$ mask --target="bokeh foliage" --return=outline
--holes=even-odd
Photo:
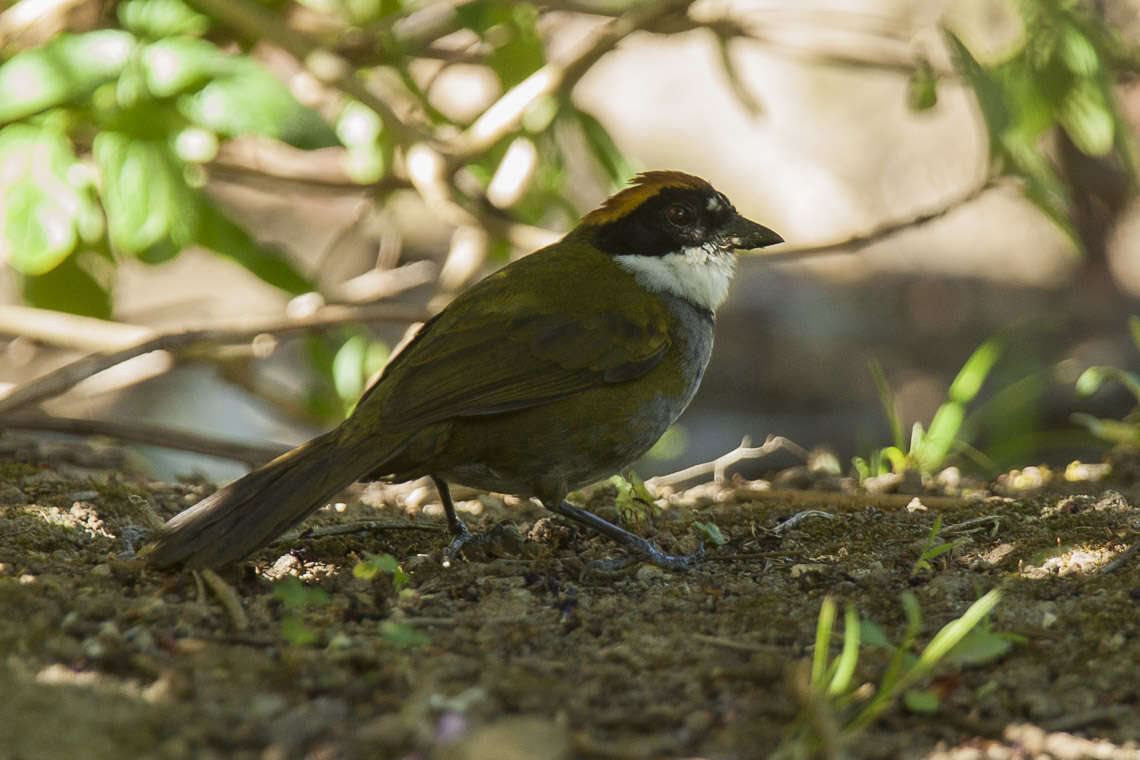
[[[481,228],[493,257],[525,244],[511,231],[521,227],[566,228],[580,213],[569,183],[591,172],[614,190],[636,170],[596,116],[581,109],[571,98],[574,85],[604,53],[636,30],[672,35],[702,28],[716,38],[726,82],[749,112],[762,117],[762,93],[749,93],[731,57],[736,39],[765,44],[740,14],[710,19],[689,11],[689,0],[644,0],[555,4],[489,0],[418,3],[408,0],[108,0],[99,17],[23,44],[17,35],[0,41],[0,260],[18,275],[24,299],[34,306],[111,318],[116,267],[128,258],[159,265],[195,245],[229,258],[275,288],[292,295],[323,289],[325,283],[233,219],[205,190],[219,157],[233,140],[255,139],[288,147],[301,158],[330,150],[338,154],[346,188],[364,190],[381,206],[395,189],[414,188],[438,211],[440,196],[455,213],[446,224]],[[1079,245],[1071,220],[1073,195],[1051,147],[1060,134],[1086,155],[1112,158],[1130,177],[1133,172],[1131,135],[1117,102],[1116,82],[1140,61],[1094,6],[1079,0],[1009,0],[1022,30],[997,53],[948,27],[943,30],[953,70],[939,69],[919,50],[909,64],[909,105],[917,111],[935,107],[948,79],[971,90],[988,136],[993,176],[1013,176],[1034,203]],[[308,405],[318,417],[335,417],[346,410],[386,351],[351,329],[310,348],[313,362],[328,388]],[[477,116],[451,116],[431,98],[433,77],[457,63],[491,73],[502,97]],[[552,61],[549,42],[568,15],[597,21],[594,46]],[[438,173],[426,181],[413,170],[415,150],[424,149],[439,160]],[[504,195],[503,178],[515,177]],[[425,63],[438,68],[425,78]]]

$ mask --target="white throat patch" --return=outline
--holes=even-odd
[[[650,291],[668,293],[688,301],[701,308],[714,312],[725,301],[734,271],[736,257],[734,253],[710,246],[706,247],[691,247],[659,257],[636,255],[616,255],[614,260],[633,275],[638,282]]]

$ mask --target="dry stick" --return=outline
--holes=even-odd
[[[648,26],[666,16],[685,11],[694,0],[664,0],[638,6],[606,24],[580,47],[577,52],[561,62],[550,62],[508,91],[478,117],[474,123],[457,138],[449,153],[450,165],[454,168],[484,153],[497,142],[515,129],[524,114],[536,101],[545,96],[568,92],[597,61],[629,35]]]
[[[241,605],[240,595],[214,571],[210,569],[203,569],[196,571],[218,598],[223,608],[230,617],[236,630],[241,631],[247,630],[249,626],[249,620]]]
[[[0,429],[34,430],[85,435],[99,435],[122,440],[203,454],[242,462],[253,467],[260,466],[292,448],[283,444],[247,444],[221,438],[168,428],[139,421],[130,422],[66,417],[34,413],[16,413],[0,416]]]
[[[917,501],[927,508],[941,510],[957,509],[986,503],[990,499],[1006,500],[1002,497],[961,497],[903,494],[896,493],[886,494],[828,491],[765,490],[741,487],[734,490],[739,501],[770,502],[797,509],[817,507],[843,511],[857,511],[871,508],[888,509],[902,509]]]
[[[984,181],[968,189],[961,194],[946,201],[938,208],[920,213],[908,219],[884,223],[863,234],[852,236],[844,240],[831,243],[765,252],[759,255],[766,261],[778,261],[799,259],[823,255],[858,251],[907,229],[919,226],[938,219],[975,200],[990,189],[1009,184],[996,177],[987,177]]]
[[[404,322],[424,321],[428,316],[422,309],[387,305],[371,305],[363,307],[332,306],[323,308],[315,316],[293,320],[273,320],[243,328],[204,328],[160,335],[131,347],[107,354],[97,354],[82,358],[19,387],[0,400],[0,415],[63,393],[81,380],[139,355],[160,350],[182,350],[204,344],[229,344],[249,341],[262,334],[282,336],[311,329],[319,329],[351,322],[391,321]]]
[[[316,538],[349,534],[366,531],[391,530],[420,530],[436,532],[444,532],[448,529],[443,525],[371,520],[331,525],[291,531],[283,534],[273,541],[272,544],[287,543],[293,543],[301,539]]]
[[[746,436],[737,448],[718,457],[713,461],[695,465],[670,474],[650,478],[646,483],[653,487],[671,485],[713,473],[716,482],[724,482],[726,468],[742,460],[761,458],[780,450],[788,450],[806,460],[809,452],[786,437],[769,435],[761,446],[749,447],[750,439]]]

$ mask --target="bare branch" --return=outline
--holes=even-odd
[[[831,243],[765,252],[757,255],[768,261],[797,260],[816,256],[840,253],[855,253],[901,232],[939,219],[972,202],[989,190],[1007,184],[1002,179],[990,176],[979,184],[971,187],[961,194],[946,201],[936,209],[922,212],[905,220],[889,222],[879,225],[868,232]]]
[[[65,348],[79,349],[89,351],[110,351],[120,349],[154,337],[156,333],[153,329],[144,326],[128,324],[45,309],[16,305],[0,305],[0,334],[19,336]]]
[[[87,356],[16,388],[0,400],[0,415],[63,393],[80,381],[134,357],[154,351],[184,351],[205,345],[245,343],[261,335],[282,336],[354,322],[411,322],[424,321],[430,316],[421,309],[383,304],[364,306],[326,306],[312,316],[304,318],[248,323],[240,327],[213,327],[163,334],[112,353]]]
[[[131,422],[63,417],[36,413],[18,413],[0,416],[0,429],[34,430],[82,435],[104,436],[121,440],[208,455],[237,461],[256,467],[269,461],[292,448],[283,444],[267,444],[245,443],[137,421]]]
[[[626,37],[668,16],[685,12],[693,0],[662,0],[658,2],[638,6],[605,25],[581,45],[576,52],[560,62],[551,62],[536,71],[497,100],[466,130],[462,133],[448,149],[450,165],[454,168],[483,153],[516,128],[523,115],[539,98],[569,91],[597,60],[615,47]]]
[[[790,451],[806,460],[809,453],[796,443],[782,436],[773,436],[769,435],[761,446],[751,448],[749,439],[745,437],[739,446],[710,462],[698,464],[670,474],[654,477],[645,482],[652,487],[672,485],[707,475],[713,473],[715,482],[724,482],[727,468],[741,460],[762,458],[781,450]]]

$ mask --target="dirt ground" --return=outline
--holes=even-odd
[[[1003,596],[987,622],[990,631],[1015,634],[1013,648],[996,659],[946,665],[921,684],[939,697],[936,712],[912,712],[898,703],[860,734],[826,752],[854,758],[1138,758],[1140,742],[1140,557],[1126,553],[1140,538],[1140,496],[1134,460],[1064,473],[1032,469],[1011,473],[979,492],[937,497],[769,490],[767,481],[708,484],[666,495],[638,529],[670,552],[692,552],[699,542],[693,522],[715,523],[726,542],[708,547],[708,560],[692,572],[672,572],[641,564],[611,572],[596,562],[619,553],[611,544],[531,506],[484,496],[464,503],[470,526],[484,530],[504,520],[516,528],[446,569],[438,552],[447,540],[430,491],[419,487],[368,488],[311,519],[309,527],[379,521],[373,530],[292,539],[220,574],[237,597],[227,605],[206,578],[152,571],[133,555],[148,527],[209,493],[208,483],[152,483],[132,471],[120,449],[37,444],[0,436],[0,757],[9,760],[48,758],[443,758],[447,760],[510,760],[516,758],[750,758],[807,756],[809,745],[787,740],[795,721],[826,737],[844,718],[806,696],[802,683],[823,598],[852,604],[896,643],[905,625],[901,594],[912,591],[923,610],[920,646],[985,592],[1000,586]],[[869,699],[887,664],[888,652],[867,646],[856,668],[860,699]],[[960,542],[915,570],[938,515],[944,522],[937,542]],[[615,519],[613,488],[596,491],[588,506]],[[782,485],[843,485],[799,471],[776,481]],[[396,565],[368,558],[386,553]]]

